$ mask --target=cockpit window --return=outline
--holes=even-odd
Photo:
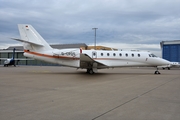
[[[153,57],[158,57],[156,55],[152,54],[150,55]]]

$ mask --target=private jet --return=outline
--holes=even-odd
[[[4,63],[4,67],[7,67],[13,65],[15,68],[16,66],[15,61],[14,56],[15,58],[15,47],[13,50],[12,58],[0,58],[1,60],[5,60]]]
[[[55,49],[50,46],[42,37],[33,27],[32,25],[28,24],[18,24],[18,27],[20,34],[21,39],[17,38],[11,38],[14,40],[19,41],[23,43],[24,51],[24,56],[34,59],[45,61],[47,62],[59,64],[63,66],[85,69],[87,70],[87,73],[92,74],[97,73],[98,68],[99,69],[113,68],[122,67],[156,67],[154,74],[160,74],[160,73],[157,66],[160,66],[172,64],[170,62],[164,59],[160,58],[156,56],[152,53],[151,52],[139,51],[115,51],[93,50],[84,50],[80,48],[62,49]]]
[[[162,66],[158,66],[158,68],[166,69],[166,67],[169,71],[171,68],[176,68],[180,67],[180,62],[169,62],[172,64]]]

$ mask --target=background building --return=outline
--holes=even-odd
[[[162,51],[162,58],[163,58],[172,62],[180,62],[180,40],[175,40],[171,41],[164,41],[160,42],[161,47]]]

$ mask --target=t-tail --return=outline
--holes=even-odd
[[[27,24],[18,24],[18,27],[20,34],[21,39],[11,38],[13,39],[24,43],[23,45],[25,52],[26,50],[29,51],[34,51],[39,52],[47,50],[51,50],[52,48],[50,46],[41,36],[31,25]]]

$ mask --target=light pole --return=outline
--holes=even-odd
[[[95,30],[95,37],[94,46],[95,51],[96,49],[96,29],[99,29],[97,28],[92,28],[92,30]]]

